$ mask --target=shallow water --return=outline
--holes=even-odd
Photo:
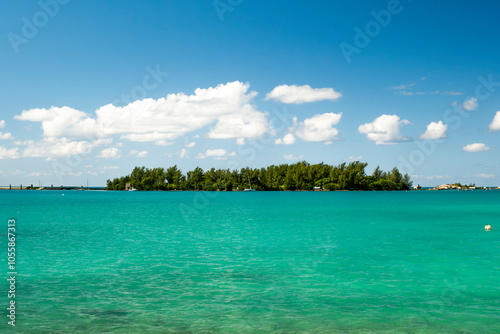
[[[0,191],[1,214],[0,247],[7,249],[7,220],[13,217],[17,220],[16,241],[17,272],[16,291],[17,318],[14,332],[27,333],[397,333],[500,333],[500,219],[500,191],[320,192],[257,192],[253,193],[193,192],[4,191]],[[4,306],[8,306],[8,283],[4,280]],[[7,277],[7,255],[4,250],[1,262]],[[4,316],[0,328],[6,330],[8,318]],[[487,223],[493,226],[491,233],[483,230]]]

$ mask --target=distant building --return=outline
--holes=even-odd
[[[130,183],[126,183],[125,188],[126,192],[127,191],[132,188]]]
[[[415,186],[413,186],[413,189],[416,190],[420,190],[423,188],[419,185]]]

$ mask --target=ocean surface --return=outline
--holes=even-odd
[[[318,192],[115,192],[93,191],[5,191],[0,191],[0,236],[2,279],[0,333],[368,333],[500,333],[500,191]],[[16,327],[8,326],[7,220],[16,218]],[[492,226],[492,232],[484,232],[486,223]]]

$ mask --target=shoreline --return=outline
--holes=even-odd
[[[315,190],[254,190],[258,192],[373,192],[396,191],[400,192],[417,191],[476,191],[495,190],[499,190],[500,187],[479,187],[475,189],[439,189],[431,188],[427,189],[389,190],[331,190],[327,189]],[[13,187],[0,186],[0,190],[33,191],[98,191],[121,192],[128,192],[131,190],[113,190],[105,189],[105,187],[90,187],[86,188],[71,186],[56,187],[52,188],[26,187],[19,188],[19,186]],[[170,190],[136,190],[134,191],[147,192],[247,192],[244,190],[182,190],[178,189]]]

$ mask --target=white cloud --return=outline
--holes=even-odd
[[[251,103],[257,92],[248,92],[249,85],[238,81],[205,89],[198,88],[192,96],[183,93],[171,94],[158,100],[148,99],[134,102],[124,107],[116,107],[112,105],[105,106],[96,111],[98,122],[106,134],[122,134],[127,139],[145,141],[171,140],[187,133],[215,123],[207,137],[217,138],[260,137],[270,128],[267,118],[267,114],[257,111]]]
[[[291,144],[295,143],[296,140],[293,134],[289,133],[282,138],[284,139],[279,138],[274,141],[275,144],[291,145]]]
[[[168,142],[164,140],[158,140],[160,141],[156,141],[155,144],[155,145],[160,146],[166,146],[173,145],[173,142]]]
[[[19,158],[19,148],[16,148],[8,149],[0,146],[0,159],[12,159]]]
[[[44,136],[49,137],[87,138],[91,138],[97,136],[98,132],[95,119],[90,118],[89,114],[67,107],[60,108],[56,107],[52,107],[48,109],[32,109],[23,111],[20,115],[13,116],[15,119],[24,121],[41,122]]]
[[[410,83],[412,84],[408,84],[404,85],[404,84],[398,86],[392,87],[392,89],[397,90],[403,90],[410,89],[415,85],[417,84],[415,83]]]
[[[203,159],[207,157],[221,157],[225,155],[226,155],[227,151],[224,149],[209,149],[204,153],[199,153],[197,157]]]
[[[335,101],[343,95],[341,93],[337,92],[332,88],[312,88],[308,85],[301,86],[293,85],[281,85],[276,87],[270,92],[266,96],[265,100],[274,100],[289,104],[298,104],[314,102],[326,100]]]
[[[398,143],[396,142],[408,141],[409,139],[400,133],[400,127],[403,125],[412,124],[407,120],[400,120],[400,117],[396,115],[389,115],[383,114],[370,123],[366,123],[359,126],[358,131],[363,134],[365,134],[369,140],[375,141],[375,144],[380,145],[388,145]]]
[[[32,140],[26,140],[22,141],[18,140],[19,141],[14,141],[13,144],[17,146],[24,146],[33,145],[35,142]]]
[[[209,149],[204,153],[199,153],[197,157],[197,158],[202,159],[209,157],[211,157],[217,160],[224,160],[228,158],[226,157],[232,157],[236,156],[236,152],[227,153],[227,150],[223,149]]]
[[[179,155],[181,159],[183,158],[187,158],[189,157],[189,153],[186,149],[182,148],[180,152],[178,152]]]
[[[480,152],[490,150],[490,147],[483,143],[472,143],[474,144],[469,144],[463,147],[462,150],[466,152]]]
[[[92,142],[86,141],[72,141],[66,138],[59,138],[61,139],[50,137],[52,138],[44,138],[43,140],[36,142],[27,141],[27,145],[22,154],[23,157],[48,157],[67,156],[83,154],[89,154],[94,148],[111,143],[112,139],[100,139]]]
[[[412,96],[415,94],[412,92],[410,92],[402,90],[400,91],[395,92],[395,94],[400,95],[408,96]]]
[[[489,130],[493,132],[494,131],[499,131],[500,129],[500,111],[497,111],[493,119],[491,124],[489,126]]]
[[[244,145],[245,143],[245,138],[237,138],[236,143],[238,145]]]
[[[349,158],[343,159],[348,162],[360,161],[362,158],[362,156],[356,156],[358,157],[352,156],[347,157]]]
[[[132,150],[128,153],[130,153],[130,155],[140,157],[146,157],[148,153],[147,151],[142,151]]]
[[[437,139],[446,138],[446,133],[448,125],[443,123],[444,122],[440,121],[438,122],[431,122],[431,123],[427,125],[427,129],[425,133],[424,133],[419,137],[422,139]]]
[[[292,154],[286,154],[282,157],[287,160],[299,160],[303,158],[303,155],[299,156],[295,156]]]
[[[0,128],[4,128],[6,123],[5,120],[0,120]]]
[[[0,132],[0,139],[6,140],[7,139],[13,139],[12,135],[10,134],[12,133],[4,133]]]
[[[224,139],[231,138],[255,138],[260,137],[266,133],[270,128],[267,118],[267,113],[263,113],[251,110],[245,111],[243,109],[241,114],[227,115],[219,118],[214,128],[208,133],[207,137],[210,138]]]
[[[161,133],[157,132],[154,132],[150,133],[136,134],[136,133],[124,135],[121,136],[121,139],[123,139],[136,142],[165,142],[165,139],[174,139],[172,135],[173,134]]]
[[[464,101],[462,105],[462,109],[463,109],[467,111],[472,111],[476,110],[478,106],[477,99],[478,98],[471,98],[468,100]]]
[[[437,91],[432,91],[430,94],[436,95],[435,94],[446,95],[450,95],[452,96],[465,94],[463,92],[453,91],[448,91],[442,92],[439,90],[435,90]]]
[[[100,172],[102,171],[117,170],[121,168],[118,166],[108,166],[98,167],[94,168],[91,164],[90,166],[84,166],[87,168],[91,168],[95,170]]]
[[[192,142],[187,144],[186,143],[186,147],[191,148],[195,146],[196,144],[196,142]]]
[[[480,174],[475,174],[474,177],[481,178],[495,178],[496,176],[497,175],[487,174],[482,173]]]
[[[99,155],[97,157],[105,158],[107,159],[111,158],[112,159],[116,159],[120,158],[121,154],[120,150],[115,147],[111,147],[109,148],[103,149]]]
[[[248,92],[249,85],[236,81],[205,89],[197,88],[192,96],[181,93],[168,95],[164,98],[139,100],[122,107],[117,107],[111,104],[106,105],[96,110],[94,118],[84,112],[67,107],[57,108],[25,110],[14,118],[25,121],[40,122],[45,137],[88,138],[121,135],[123,139],[143,142],[150,141],[162,143],[166,140],[171,140],[192,131],[214,124],[207,137],[214,138],[253,138],[261,136],[271,129],[267,113],[259,112],[252,103],[257,92]]]
[[[332,126],[338,124],[342,116],[342,113],[337,114],[333,113],[325,113],[316,115],[299,123],[296,127],[294,132],[296,136],[305,141],[326,141],[337,140],[338,130]]]

